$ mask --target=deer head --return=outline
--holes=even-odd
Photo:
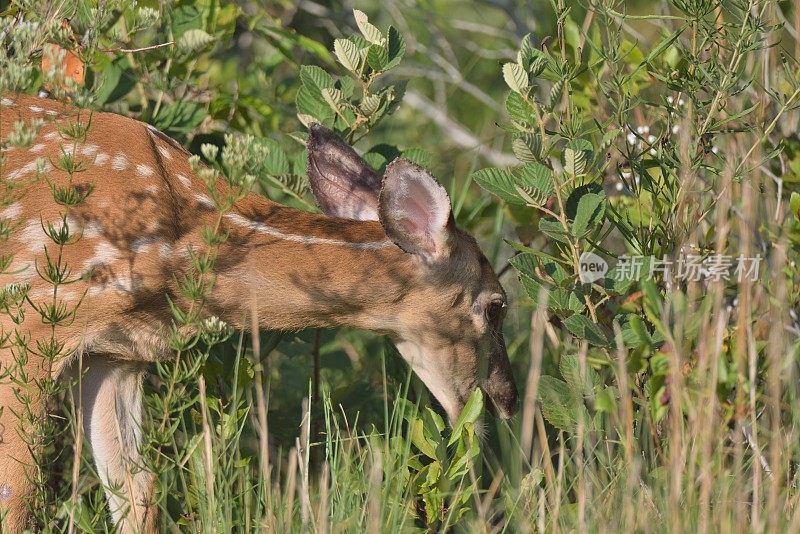
[[[386,329],[393,338],[400,353],[444,408],[451,422],[455,421],[471,392],[477,387],[482,388],[490,400],[489,409],[505,419],[516,411],[518,395],[509,364],[502,329],[506,308],[506,295],[495,273],[473,237],[456,227],[447,192],[427,170],[407,160],[398,159],[388,165],[381,179],[358,154],[331,131],[317,124],[312,124],[308,144],[308,174],[312,190],[321,209],[328,215],[350,219],[379,221],[390,240],[411,257],[415,288],[394,308],[395,318]]]

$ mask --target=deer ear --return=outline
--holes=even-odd
[[[316,123],[312,123],[307,144],[308,154],[307,171],[312,192],[319,206],[324,213],[332,216],[360,220],[378,220],[378,198],[380,187],[380,178],[358,154],[332,131]]]
[[[411,162],[403,159],[396,159],[387,167],[383,178],[379,201],[379,213],[380,221],[389,238],[404,251],[422,256],[426,262],[432,263],[445,258],[449,255],[454,225],[449,198],[446,191],[427,170]]]

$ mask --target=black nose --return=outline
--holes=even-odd
[[[519,410],[519,394],[515,383],[511,380],[510,384],[504,386],[500,388],[491,388],[486,391],[488,399],[487,407],[490,413],[494,416],[503,419],[507,419],[513,416]]]

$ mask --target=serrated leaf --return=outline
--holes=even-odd
[[[302,65],[299,72],[301,83],[310,88],[323,89],[334,85],[331,75],[326,71],[318,66],[308,65]]]
[[[586,411],[584,406],[576,404],[566,383],[552,376],[545,375],[540,378],[539,387],[539,398],[543,416],[552,426],[570,433],[574,432],[577,426],[578,419],[577,412],[578,408]],[[588,417],[588,412],[584,415]]]
[[[383,70],[388,70],[397,66],[402,59],[406,50],[406,44],[404,39],[402,36],[394,27],[390,26],[388,30],[387,39],[388,43],[387,44],[389,61]]]
[[[581,378],[580,363],[577,355],[573,354],[568,354],[561,357],[559,364],[559,369],[571,392],[578,396],[585,397],[589,397],[593,396],[595,389],[600,386],[600,377],[595,369],[586,364],[585,374],[582,381]]]
[[[295,101],[298,113],[298,116],[303,115],[309,116],[313,118],[318,122],[330,126],[335,115],[331,108],[322,96],[318,89],[310,89],[306,86],[301,86],[297,93]]]
[[[353,11],[355,20],[358,27],[365,39],[371,43],[378,44],[382,44],[383,36],[380,30],[369,22],[366,14],[360,10],[354,9]]]
[[[565,79],[560,79],[554,83],[549,94],[547,104],[547,109],[551,111],[558,105],[562,97],[564,87],[565,87]]]
[[[514,170],[519,179],[519,184],[517,189],[530,205],[537,207],[543,206],[553,194],[553,184],[550,169],[540,163],[527,163]]]
[[[592,144],[583,139],[574,139],[569,142],[565,148],[564,153],[564,168],[567,173],[572,176],[577,176],[583,174],[586,168],[587,162],[591,156],[592,150]]]
[[[517,63],[527,70],[533,57],[534,49],[530,41],[530,34],[526,34],[520,42],[520,46],[517,53]]]
[[[510,92],[507,97],[505,103],[505,108],[508,115],[512,120],[525,124],[532,124],[535,120],[529,104],[518,93]]]
[[[512,150],[517,158],[524,163],[541,162],[541,139],[539,135],[534,133],[527,133],[516,137],[512,141]]]
[[[560,221],[552,219],[546,219],[544,218],[539,220],[539,230],[544,234],[552,239],[565,244],[569,244],[569,239],[567,231],[563,227]]]
[[[428,167],[431,163],[433,157],[432,153],[423,149],[419,148],[411,148],[403,151],[401,154],[402,157],[419,165],[423,167]]]
[[[365,115],[369,116],[376,112],[380,106],[382,99],[380,95],[370,94],[361,101],[360,108]]]
[[[380,45],[372,44],[367,51],[367,61],[369,65],[375,72],[379,72],[383,71],[388,63],[389,58],[387,49]]]
[[[601,346],[609,346],[608,338],[599,326],[584,315],[576,314],[565,319],[563,323],[568,330],[575,336],[581,340],[585,340],[594,345]]]
[[[336,55],[337,59],[345,68],[354,73],[358,73],[361,65],[362,57],[359,48],[351,41],[347,39],[336,39],[334,42],[334,54]]]
[[[339,104],[342,100],[343,96],[341,91],[337,89],[326,87],[321,90],[321,94],[324,99],[332,109],[332,110],[336,111],[340,108]]]
[[[512,91],[521,94],[525,93],[529,87],[528,74],[522,66],[517,63],[507,63],[503,65],[503,76],[506,83]]]
[[[587,193],[580,198],[572,227],[572,234],[577,237],[581,237],[591,230],[594,225],[602,221],[604,210],[604,196],[596,193]]]
[[[510,171],[496,168],[486,168],[475,172],[471,175],[471,179],[478,183],[484,189],[497,196],[508,203],[523,205],[526,203],[520,196],[516,188],[517,184],[514,176]]]
[[[203,30],[194,28],[184,32],[178,40],[177,45],[180,50],[185,53],[190,53],[198,51],[210,44],[214,39],[212,36]]]

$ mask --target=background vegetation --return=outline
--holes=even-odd
[[[445,429],[425,391],[385,340],[367,333],[345,331],[239,334],[191,313],[176,312],[176,324],[200,323],[202,338],[175,342],[180,361],[155,366],[147,385],[147,465],[156,472],[165,530],[244,531],[279,529],[327,531],[400,530],[558,531],[563,530],[798,530],[798,505],[798,254],[800,247],[800,140],[796,135],[800,94],[800,14],[791,2],[770,0],[570,1],[312,2],[76,2],[0,1],[0,89],[35,92],[44,84],[63,92],[41,63],[51,42],[75,53],[86,67],[84,86],[65,88],[77,103],[149,121],[235,181],[302,209],[314,209],[304,183],[304,126],[312,117],[340,131],[378,170],[399,153],[429,167],[450,192],[458,224],[475,233],[513,299],[506,327],[510,358],[525,395],[521,414],[508,423],[487,418],[478,426],[481,397],[475,395],[456,429]],[[110,530],[102,491],[87,451],[75,459],[70,448],[75,425],[47,425],[37,522],[44,530]],[[581,283],[579,257],[591,250],[615,265],[623,255],[645,257],[641,278],[625,279]],[[664,272],[663,262],[692,257],[705,269],[697,281]],[[757,278],[739,277],[733,269],[739,256],[762,258]],[[259,399],[265,397],[273,449],[264,447]],[[722,256],[734,258],[729,277],[715,276]],[[69,402],[51,417],[72,421]],[[55,398],[71,398],[62,386]],[[24,136],[1,142],[25,144]]]

